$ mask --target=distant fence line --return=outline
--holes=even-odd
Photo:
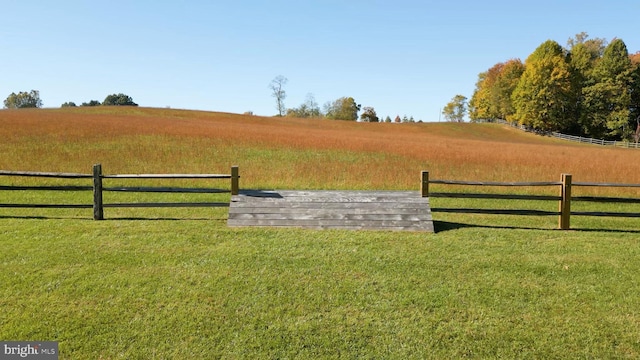
[[[496,120],[482,122],[490,122],[507,125],[527,132],[532,132],[537,134],[549,136],[568,141],[605,146],[609,146],[640,149],[640,144],[636,142],[624,141],[609,141],[601,139],[589,138],[564,134],[556,132],[542,132],[536,131],[526,126],[509,122],[499,119]]]
[[[549,215],[559,216],[558,229],[569,230],[571,215],[582,216],[595,216],[626,217],[633,218],[640,217],[640,212],[634,213],[608,212],[579,212],[571,211],[571,202],[576,201],[610,203],[640,204],[639,198],[593,197],[582,196],[578,197],[572,197],[572,187],[617,187],[640,188],[640,184],[602,183],[572,182],[572,174],[562,174],[559,182],[489,182],[446,180],[436,180],[430,179],[428,171],[421,171],[421,197],[439,198],[483,199],[520,200],[543,200],[558,201],[558,212],[539,210],[485,209],[463,208],[432,208],[432,212],[464,213],[510,215],[536,215],[540,216]],[[543,186],[555,186],[560,187],[559,196],[533,195],[494,194],[476,193],[434,193],[429,190],[429,184],[480,186],[536,187]]]
[[[62,179],[93,179],[93,186],[78,186],[74,185],[64,186],[0,186],[0,190],[9,191],[39,190],[54,191],[93,191],[93,204],[0,204],[0,208],[75,208],[79,209],[86,208],[93,208],[93,220],[104,220],[104,207],[228,207],[230,203],[222,202],[167,202],[145,203],[141,202],[133,203],[103,203],[103,192],[152,192],[175,193],[230,193],[237,196],[239,189],[239,166],[231,166],[231,174],[125,174],[103,175],[101,164],[95,164],[92,170],[92,174],[66,173],[11,171],[0,170],[0,176],[57,178]],[[230,179],[230,189],[206,188],[160,187],[103,187],[103,179]]]

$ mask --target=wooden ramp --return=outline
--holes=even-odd
[[[229,211],[228,226],[234,227],[251,226],[276,227],[292,227],[322,229],[358,229],[434,232],[429,199],[421,197],[419,192],[413,191],[304,191],[273,191],[243,191],[238,195],[232,196]]]

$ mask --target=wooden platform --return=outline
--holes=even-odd
[[[243,191],[238,195],[232,196],[229,211],[228,226],[234,227],[251,226],[276,227],[294,227],[320,229],[359,229],[434,232],[428,197],[423,199],[417,191],[305,191],[275,190],[273,191]]]

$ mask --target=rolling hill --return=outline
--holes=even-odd
[[[640,173],[634,165],[640,163],[640,151],[608,148],[570,143],[526,133],[497,124],[449,123],[400,124],[376,123],[361,123],[316,119],[270,118],[222,113],[152,108],[106,107],[77,108],[0,111],[1,169],[12,170],[87,172],[93,163],[102,163],[106,172],[176,172],[220,172],[235,163],[241,167],[244,186],[356,189],[412,189],[418,187],[418,171],[429,170],[434,178],[494,181],[546,181],[559,179],[561,173],[572,173],[577,181],[640,183]]]

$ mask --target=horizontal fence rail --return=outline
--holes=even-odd
[[[0,208],[43,208],[78,209],[93,208],[93,220],[104,220],[104,208],[127,207],[145,208],[158,207],[229,207],[229,202],[161,202],[145,203],[141,202],[129,203],[103,203],[103,192],[170,193],[203,193],[207,194],[226,193],[237,195],[239,191],[239,171],[238,166],[231,166],[231,174],[112,174],[108,175],[102,174],[102,168],[101,164],[95,164],[91,174],[40,172],[12,171],[0,170],[0,176],[56,178],[61,179],[93,179],[92,186],[75,185],[49,186],[28,186],[12,185],[0,186],[0,191],[93,191],[93,204],[16,204],[0,203]],[[103,179],[225,179],[230,180],[230,189],[206,188],[166,187],[128,187],[124,186],[114,187],[103,187]]]
[[[601,139],[589,138],[578,136],[568,135],[556,132],[552,132],[551,135],[553,137],[568,141],[578,142],[583,143],[604,146],[609,146],[629,148],[640,148],[639,144],[637,142],[621,141],[609,141]]]
[[[555,182],[491,182],[448,180],[431,180],[428,171],[422,171],[421,176],[421,197],[445,198],[476,199],[523,200],[552,201],[558,201],[558,211],[553,211],[522,209],[486,209],[464,208],[432,208],[432,212],[510,215],[559,216],[558,228],[565,230],[570,229],[570,215],[581,216],[603,216],[636,218],[640,217],[640,213],[571,211],[571,203],[576,201],[606,203],[640,204],[640,199],[634,198],[583,196],[571,197],[572,187],[640,188],[640,184],[606,183],[572,182],[571,174],[562,174],[561,181]],[[509,187],[529,187],[554,186],[559,188],[559,196],[544,195],[497,194],[487,193],[430,192],[429,184],[476,186]]]

